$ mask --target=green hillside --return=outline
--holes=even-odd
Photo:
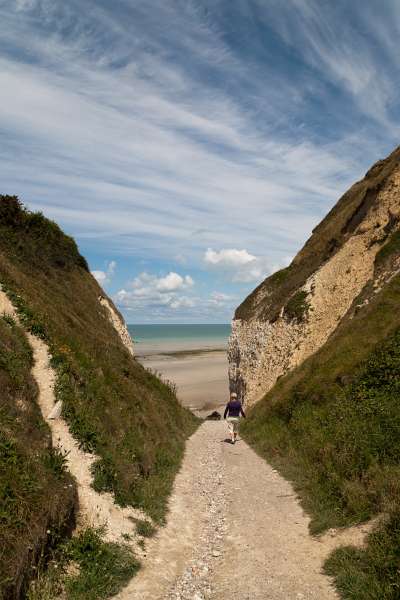
[[[336,579],[344,598],[356,600],[396,599],[400,597],[400,313],[400,275],[396,275],[400,251],[399,236],[398,232],[391,235],[376,257],[374,278],[385,273],[392,275],[379,292],[368,284],[347,315],[325,345],[299,367],[280,379],[274,387],[251,411],[241,430],[245,439],[292,481],[312,519],[312,531],[319,532],[329,527],[344,526],[364,521],[377,514],[386,515],[378,532],[371,535],[366,550],[339,550],[328,560],[327,569]]]
[[[75,242],[61,231],[58,226],[41,215],[27,211],[15,197],[0,196],[0,282],[15,305],[25,328],[46,340],[52,354],[52,364],[57,373],[57,397],[63,400],[63,415],[69,424],[71,431],[83,448],[100,456],[94,471],[94,487],[99,491],[112,491],[118,504],[143,508],[156,522],[163,522],[168,495],[183,454],[185,439],[196,429],[197,421],[191,413],[180,406],[173,390],[136,362],[125,348],[98,299],[104,293],[89,272],[85,259],[79,254]],[[1,523],[7,522],[8,494],[14,494],[16,508],[24,501],[33,515],[24,515],[26,525],[31,518],[36,524],[44,523],[37,537],[43,536],[47,521],[57,514],[57,518],[66,526],[69,521],[75,496],[73,487],[64,492],[67,474],[52,473],[57,462],[49,448],[49,432],[41,420],[35,400],[36,388],[29,375],[31,356],[21,333],[15,325],[0,321],[0,376],[11,390],[4,408],[1,403],[1,438],[2,450],[0,468],[21,468],[13,489],[1,487],[0,506]],[[20,545],[28,544],[27,534],[15,522],[5,537],[4,550],[12,563],[17,560]],[[12,418],[19,411],[17,399],[25,395],[33,416],[24,413],[24,420]],[[32,463],[31,475],[37,479],[40,491],[25,485],[25,469]],[[35,445],[40,446],[43,457],[35,452]],[[9,467],[7,451],[14,453]],[[40,542],[33,543],[33,553],[37,552]],[[47,503],[40,500],[46,495],[52,498]],[[35,563],[35,556],[30,556],[28,562]],[[9,358],[15,355],[15,363]],[[12,346],[12,355],[7,351]]]
[[[19,598],[34,573],[31,567],[41,562],[48,547],[55,543],[58,537],[70,532],[73,526],[76,501],[76,491],[73,479],[64,471],[62,457],[52,448],[50,431],[41,416],[37,403],[37,387],[31,375],[32,355],[24,334],[12,319],[1,317],[0,322],[0,388],[1,392],[0,415],[0,599]]]

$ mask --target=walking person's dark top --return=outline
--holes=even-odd
[[[237,417],[241,416],[245,417],[246,416],[242,408],[242,405],[240,401],[236,399],[233,399],[228,402],[225,409],[224,416],[224,420],[227,416],[232,417]]]

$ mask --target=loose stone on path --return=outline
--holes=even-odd
[[[188,442],[182,467],[175,480],[166,526],[160,529],[155,537],[147,542],[147,556],[136,578],[117,596],[118,600],[234,600],[334,600],[338,598],[329,578],[322,573],[322,566],[333,544],[311,537],[308,531],[309,520],[301,508],[292,487],[241,439],[234,446],[226,441],[228,434],[225,422],[205,421]]]

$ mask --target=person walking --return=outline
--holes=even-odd
[[[228,423],[228,427],[231,435],[231,443],[234,444],[237,438],[237,434],[239,425],[240,416],[246,417],[246,416],[242,408],[242,403],[237,399],[237,394],[233,392],[230,396],[230,399],[226,406],[224,414],[224,419],[227,419]]]

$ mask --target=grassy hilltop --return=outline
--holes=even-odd
[[[185,438],[196,429],[197,421],[190,412],[180,406],[172,389],[142,367],[126,350],[98,299],[104,293],[90,273],[73,240],[62,232],[57,225],[38,214],[27,211],[15,197],[0,196],[0,282],[17,308],[24,327],[45,340],[49,346],[58,378],[56,388],[57,398],[63,400],[63,414],[72,432],[83,448],[99,457],[94,470],[94,487],[99,491],[112,491],[118,504],[140,507],[157,522],[163,522],[168,495],[183,453]],[[1,546],[8,560],[0,568],[0,590],[6,589],[6,578],[26,577],[28,567],[34,565],[37,551],[44,546],[49,521],[55,519],[60,530],[73,522],[75,495],[74,484],[60,466],[57,454],[51,447],[49,433],[36,404],[37,390],[29,372],[32,358],[22,331],[15,324],[2,319],[0,323],[0,386],[8,391],[0,408],[0,520]],[[29,546],[25,564],[20,564],[21,549]],[[10,509],[19,511],[20,520],[10,519]],[[32,522],[37,530],[32,541]],[[30,407],[24,413],[23,402]]]

